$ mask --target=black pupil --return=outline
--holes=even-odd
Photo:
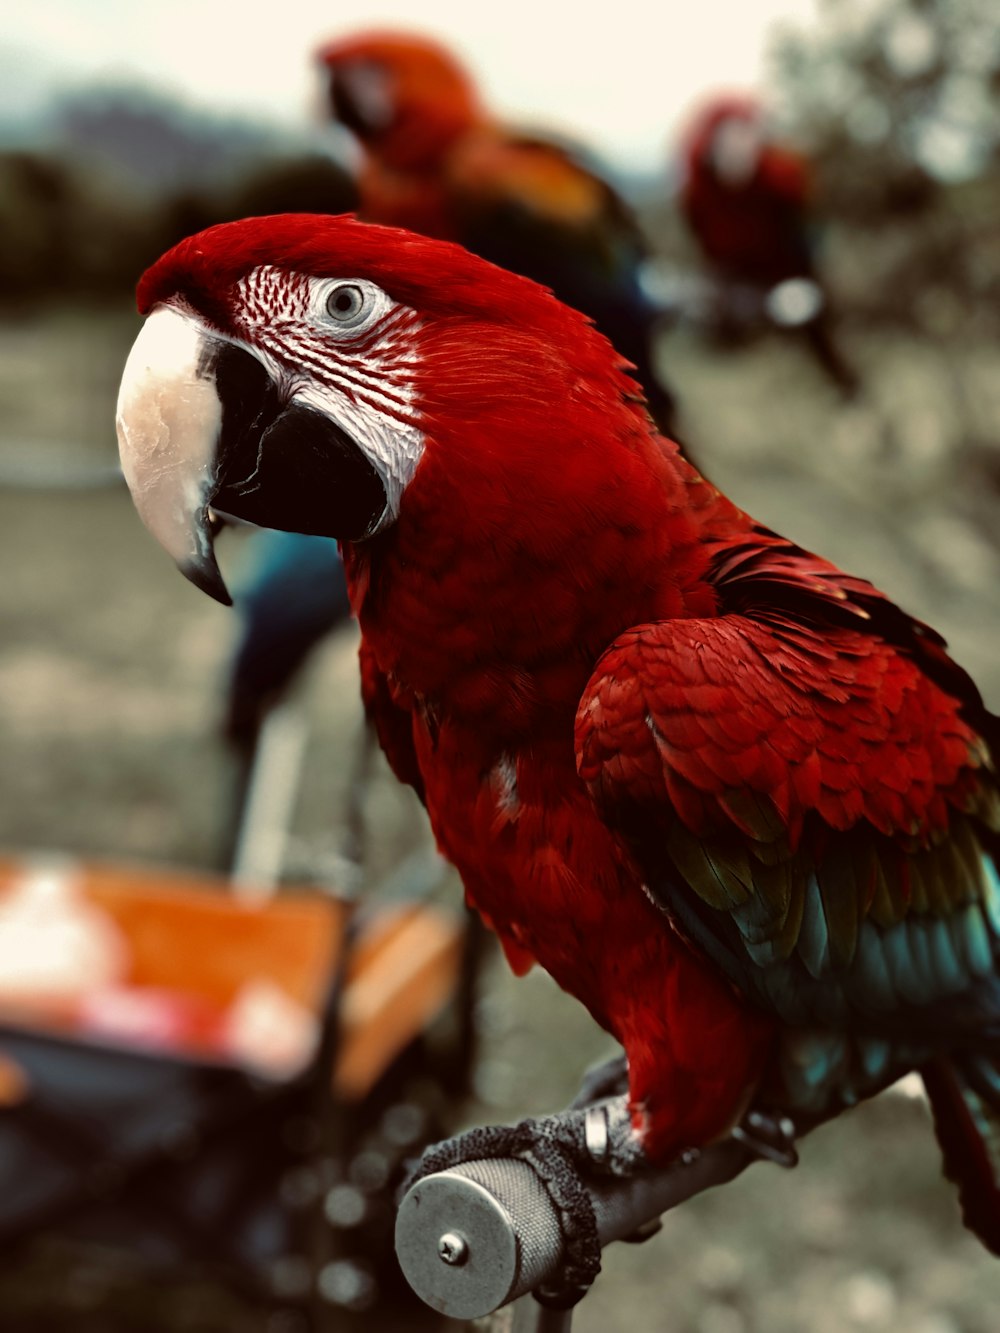
[[[337,312],[344,314],[351,313],[357,307],[358,301],[357,293],[353,288],[339,292],[335,297],[334,306]]]

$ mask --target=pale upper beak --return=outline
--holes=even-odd
[[[374,534],[387,510],[388,495],[380,474],[354,439],[329,415],[295,399],[246,345],[212,332],[193,312],[163,304],[150,313],[126,361],[118,402],[117,427],[123,471],[142,521],[190,581],[226,605],[232,603],[214,555],[210,509],[265,527],[356,541]]]
[[[222,341],[212,336],[195,317],[162,305],[148,316],[127,358],[118,399],[116,423],[123,472],[142,522],[192,582],[224,604],[232,604],[213,550],[208,507],[216,481],[216,452],[224,415],[212,367]]]

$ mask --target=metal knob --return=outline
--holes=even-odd
[[[558,1221],[548,1197],[533,1170],[524,1161],[474,1161],[421,1180],[405,1195],[396,1218],[396,1250],[403,1273],[416,1292],[432,1308],[455,1319],[474,1318],[500,1307],[521,1290],[530,1289],[559,1258],[562,1244]]]
[[[417,1182],[403,1198],[396,1220],[396,1251],[404,1275],[418,1296],[436,1311],[456,1319],[479,1318],[549,1281],[561,1262],[563,1243],[558,1217],[540,1179],[526,1162],[514,1159],[470,1161]],[[616,1239],[633,1237],[663,1212],[704,1189],[732,1178],[755,1158],[753,1151],[732,1137],[701,1154],[690,1154],[666,1168],[625,1179],[600,1178],[589,1185],[602,1246]]]

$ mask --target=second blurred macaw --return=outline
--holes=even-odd
[[[407,32],[367,32],[326,44],[317,55],[328,74],[331,114],[357,137],[366,153],[360,179],[361,217],[443,239],[456,240],[482,257],[548,286],[565,303],[587,314],[635,369],[656,424],[668,436],[677,436],[675,399],[654,365],[654,335],[659,313],[641,289],[640,272],[647,255],[644,240],[626,204],[605,180],[556,143],[509,129],[498,122],[483,105],[471,79],[452,54],[435,42]]]
[[[806,226],[806,213],[810,189],[809,168],[803,156],[765,140],[760,121],[760,109],[751,98],[724,95],[711,101],[695,119],[684,152],[684,177],[681,199],[683,212],[706,258],[726,277],[770,285],[787,278],[811,274],[813,267]]]

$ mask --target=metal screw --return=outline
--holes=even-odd
[[[465,1238],[455,1233],[446,1233],[438,1240],[438,1253],[443,1262],[451,1266],[460,1266],[467,1262],[469,1255],[468,1245]]]

